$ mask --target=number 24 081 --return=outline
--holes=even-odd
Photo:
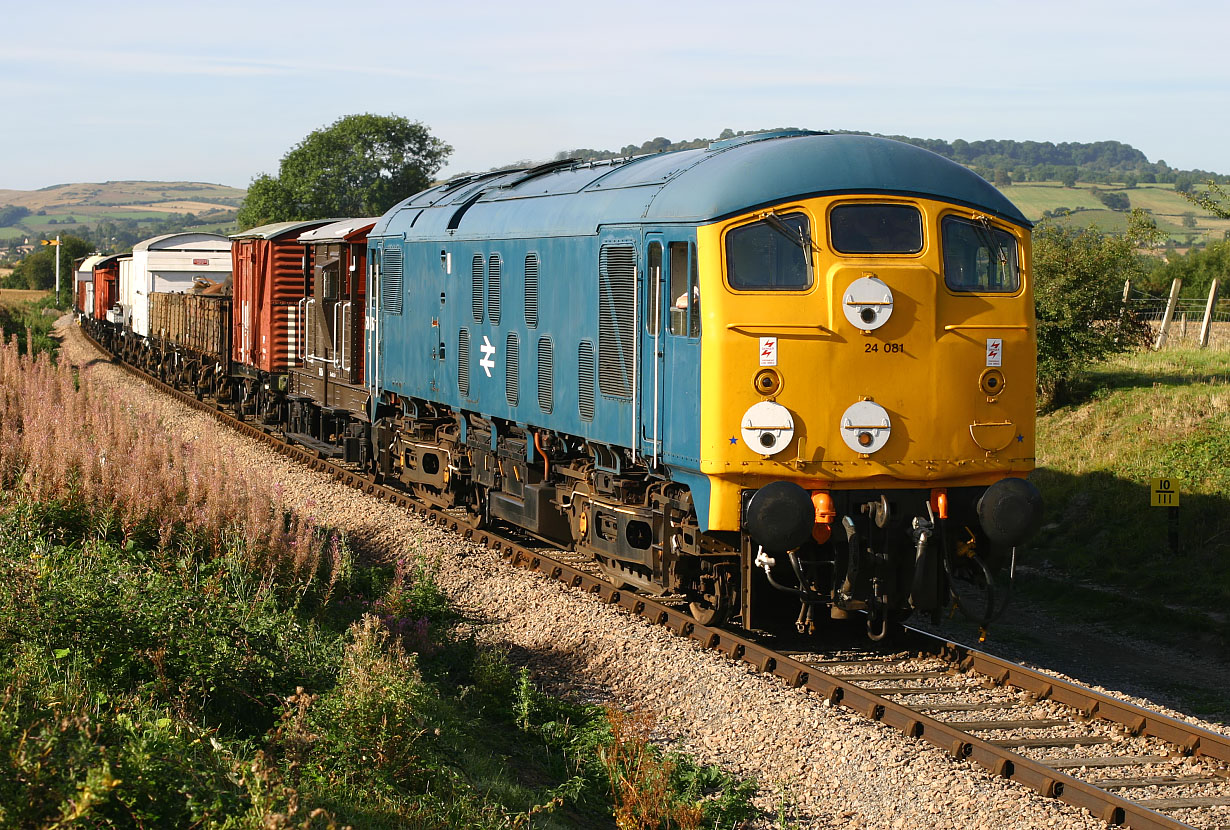
[[[886,354],[901,353],[905,351],[903,344],[889,342],[884,344],[874,343],[865,343],[865,353],[869,353],[882,352]]]

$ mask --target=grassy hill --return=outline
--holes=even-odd
[[[28,214],[11,218],[0,229],[0,242],[48,235],[81,227],[92,231],[107,223],[138,234],[178,215],[196,217],[190,227],[206,229],[229,227],[239,206],[246,195],[246,190],[215,184],[189,182],[115,181],[114,182],[61,184],[35,191],[0,190],[0,207],[9,206],[27,210]]]

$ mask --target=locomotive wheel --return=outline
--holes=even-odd
[[[466,497],[464,506],[466,511],[476,522],[479,529],[484,529],[490,526],[491,522],[486,490],[480,486],[472,486],[469,493]]]
[[[719,626],[725,623],[731,615],[731,607],[724,605],[714,606],[707,602],[689,602],[689,611],[692,617],[699,623],[706,626]]]

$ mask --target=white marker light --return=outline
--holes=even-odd
[[[790,412],[782,405],[769,401],[761,401],[750,407],[745,413],[741,421],[741,430],[742,440],[749,449],[760,455],[774,455],[785,449],[793,439],[794,425]]]
[[[881,449],[888,441],[891,434],[891,422],[887,411],[881,406],[869,400],[862,400],[852,405],[841,415],[840,430],[842,440],[853,451],[860,454],[871,454]]]
[[[891,289],[876,276],[868,274],[853,281],[843,296],[843,310],[848,321],[857,328],[863,331],[871,331],[880,327],[887,323],[893,311],[893,297]]]

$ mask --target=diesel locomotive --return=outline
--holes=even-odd
[[[363,467],[442,508],[460,510],[591,556],[614,583],[683,598],[699,622],[815,630],[823,618],[863,615],[874,638],[911,613],[936,614],[954,600],[982,622],[997,612],[1003,575],[1040,520],[1041,498],[1026,478],[1034,463],[1035,340],[1028,219],[985,180],[958,164],[914,146],[876,137],[784,131],[718,141],[705,148],[606,161],[568,160],[453,179],[402,201],[377,219],[271,225],[234,236],[229,358],[211,369],[231,381],[217,396],[321,452]]]
[[[613,161],[568,161],[453,180],[402,201],[368,232],[367,385],[371,397],[374,463],[383,477],[405,483],[443,506],[464,506],[484,520],[501,520],[594,557],[613,581],[651,592],[683,594],[702,623],[735,618],[752,628],[790,608],[800,629],[813,630],[818,617],[864,612],[875,634],[913,611],[935,612],[949,602],[955,573],[990,583],[995,560],[1025,541],[1039,520],[1040,498],[1025,478],[1033,466],[1036,341],[1029,269],[1029,221],[997,191],[970,170],[924,150],[881,138],[793,131],[737,137],[699,149]]]

